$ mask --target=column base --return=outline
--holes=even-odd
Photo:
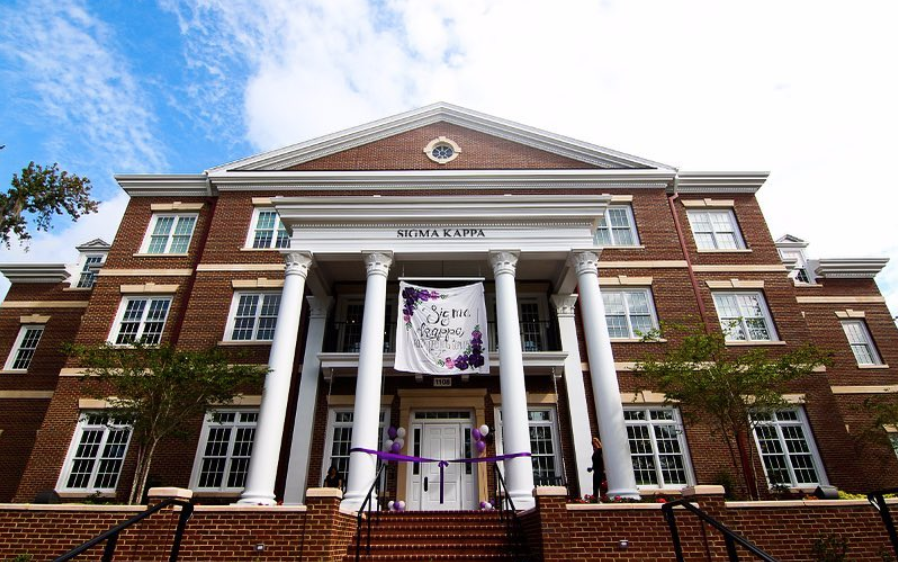
[[[623,499],[637,500],[641,500],[641,494],[636,490],[622,488],[620,489],[609,489],[605,495],[609,498],[613,498],[618,496]]]
[[[527,492],[519,490],[514,491],[510,491],[509,495],[517,511],[522,511],[534,508],[536,506],[533,494],[535,491],[531,490]]]
[[[244,492],[244,493],[235,505],[251,505],[270,506],[277,505],[274,494],[267,494],[248,492]]]
[[[363,503],[365,500],[366,494],[352,491],[347,491],[344,495],[340,505],[340,509],[356,512],[360,510]],[[376,492],[372,492],[371,502],[368,503],[372,506],[371,510],[377,510],[377,497]],[[368,505],[366,505],[366,510],[368,509]]]

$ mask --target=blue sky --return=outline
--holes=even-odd
[[[811,241],[810,253],[817,257],[890,256],[894,262],[878,278],[894,313],[898,314],[898,235],[893,216],[898,205],[898,179],[887,173],[898,152],[898,75],[892,71],[898,40],[891,27],[898,14],[895,2],[765,1],[735,3],[706,0],[566,1],[458,0],[449,3],[424,0],[315,0],[160,0],[156,1],[2,0],[0,8],[0,142],[0,177],[7,178],[31,161],[59,164],[92,180],[104,210],[73,225],[58,221],[52,233],[36,236],[27,255],[22,248],[0,249],[0,261],[72,261],[76,244],[100,236],[110,241],[127,200],[111,178],[114,173],[196,173],[218,164],[442,100],[691,170],[768,170],[773,173],[759,196],[774,237],[790,233]],[[0,296],[9,287],[0,279]]]

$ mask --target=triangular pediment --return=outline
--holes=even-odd
[[[236,171],[386,170],[495,169],[654,169],[673,170],[671,166],[573,139],[445,103],[437,103],[432,105],[283,148],[219,166],[208,171],[212,175]],[[446,137],[459,145],[461,151],[457,159],[445,164],[437,163],[427,157],[423,150],[429,142],[440,137]]]

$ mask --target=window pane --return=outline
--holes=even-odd
[[[29,366],[34,355],[44,329],[43,327],[23,327],[24,333],[12,364],[11,369],[27,369]]]

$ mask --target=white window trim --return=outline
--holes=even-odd
[[[256,251],[267,250],[275,250],[288,249],[289,245],[283,249],[276,246],[278,237],[277,234],[282,224],[281,217],[276,211],[274,207],[268,206],[257,206],[254,207],[244,246],[244,250],[252,250]],[[275,221],[272,239],[269,246],[264,248],[255,248],[253,244],[255,236],[256,226],[259,219],[259,215],[263,212],[275,212]]]
[[[746,251],[747,247],[744,239],[741,233],[741,229],[734,212],[732,208],[708,208],[704,209],[687,209],[687,217],[693,237],[696,248],[699,252],[723,252]],[[716,230],[711,232],[714,243],[714,248],[700,248],[691,220],[689,220],[689,215],[697,215],[715,213],[727,213],[736,239],[737,248],[720,248],[718,241]]]
[[[617,287],[604,287],[600,289],[602,294],[609,293],[631,293],[640,292],[645,294],[648,302],[649,313],[651,318],[653,330],[659,330],[659,323],[653,297],[653,293],[650,287],[627,288]],[[625,299],[626,309],[626,319],[629,336],[625,338],[615,337],[610,337],[611,341],[627,341],[638,340],[642,337],[634,333],[630,315],[629,301]]]
[[[259,414],[259,408],[218,408],[213,411],[207,412],[204,418],[200,437],[198,443],[190,479],[190,489],[202,494],[224,493],[230,495],[244,491],[244,487],[230,487],[226,486],[227,477],[231,467],[234,439],[233,433],[229,441],[225,473],[222,480],[222,486],[215,488],[200,488],[199,484],[202,468],[202,463],[208,439],[213,423],[214,415],[218,413],[234,413],[238,415],[244,413]],[[245,422],[240,422],[229,424],[231,428],[249,427],[258,428],[258,419],[252,424]]]
[[[674,421],[658,424],[661,425],[674,425],[678,434],[678,439],[684,462],[684,470],[687,484],[637,485],[637,489],[641,491],[654,490],[679,490],[695,484],[694,470],[691,461],[691,455],[685,435],[685,428],[679,408],[654,404],[649,404],[641,406],[624,406],[624,411],[644,411],[661,409],[673,411]],[[658,451],[654,431],[650,431],[650,435],[656,467],[656,474],[658,473],[660,465],[658,461]],[[647,420],[631,421],[624,421],[625,427],[629,425],[648,425],[651,429],[658,420],[651,420],[647,413]]]
[[[97,276],[95,272],[92,278],[93,283],[88,287],[82,286],[82,281],[84,278],[90,271],[87,267],[89,260],[95,258],[99,258],[98,266],[104,265],[107,255],[106,253],[85,253],[80,256],[77,268],[77,275],[73,275],[70,280],[70,287],[82,289],[90,289],[95,285]]]
[[[821,485],[828,485],[829,481],[817,447],[815,438],[803,407],[781,408],[779,412],[788,410],[797,412],[799,418],[798,422],[803,430],[819,481],[815,483],[797,483],[792,464],[789,458],[788,450],[783,441],[781,428],[783,424],[795,426],[795,422],[766,422],[754,423],[752,427],[752,435],[760,462],[763,469],[765,478],[770,489],[774,487],[767,473],[767,467],[763,460],[763,454],[754,425],[771,425],[776,428],[777,436],[787,458],[786,466],[790,479],[790,488],[812,490]]]
[[[283,292],[279,290],[241,290],[234,292],[228,315],[228,319],[225,330],[223,341],[230,342],[270,342],[274,339],[260,339],[257,337],[259,326],[259,314],[261,310],[261,301],[259,304],[259,308],[256,313],[252,339],[238,340],[233,339],[233,332],[236,321],[236,315],[239,305],[240,297],[244,295],[279,295]]]
[[[322,464],[319,479],[322,483],[332,463],[333,436],[336,420],[336,414],[339,412],[353,412],[353,406],[333,406],[328,409],[328,413],[326,430],[325,447],[322,457]],[[390,425],[391,415],[390,408],[385,407],[381,407],[380,412],[384,420],[381,424],[380,439],[380,443],[384,443],[388,438],[387,432]],[[412,440],[411,435],[407,435],[405,439],[406,447],[410,446]],[[315,487],[321,483],[309,482],[309,487]],[[342,474],[345,485],[348,474]],[[356,422],[353,414],[353,429]]]
[[[140,248],[140,255],[155,256],[179,256],[188,255],[190,246],[198,224],[198,213],[177,213],[161,212],[159,213],[153,213]],[[174,237],[174,232],[181,217],[185,218],[194,217],[194,225],[190,237],[187,244],[188,252],[178,253],[171,253],[170,251]],[[165,251],[156,253],[149,253],[149,247],[151,243],[154,230],[158,220],[163,217],[173,217],[176,219],[166,241]]]
[[[538,304],[539,309],[540,336],[544,346],[549,346],[549,333],[547,329],[549,325],[550,321],[548,301],[544,294],[523,292],[517,294],[517,311],[520,320],[521,312],[521,303],[525,302]],[[487,323],[489,328],[487,345],[490,352],[495,352],[498,348],[498,325],[496,301],[496,293],[486,294],[487,304]],[[522,349],[525,344],[523,340],[523,334],[521,334],[522,338]],[[519,332],[522,331],[519,327]]]
[[[160,334],[160,343],[164,335],[166,326],[171,312],[173,301],[172,297],[161,296],[157,295],[129,295],[122,298],[112,326],[109,334],[107,338],[107,342],[112,345],[123,347],[127,347],[131,345],[126,343],[120,344],[116,344],[116,340],[118,336],[122,321],[129,301],[142,299],[153,300],[158,300],[167,299],[169,304]],[[145,328],[146,320],[146,315],[149,311],[149,304],[144,310],[140,323],[140,327],[135,337],[135,341],[141,339]]]
[[[862,367],[877,366],[883,365],[882,358],[874,341],[865,320],[861,319],[845,319],[840,321],[844,333],[849,345],[849,350],[852,351],[852,355],[855,359],[857,365]],[[860,326],[861,332],[865,339],[865,343],[868,347],[872,361],[871,363],[859,363],[853,349],[853,343],[848,339],[848,335],[844,328],[848,324],[855,324]]]
[[[764,292],[760,290],[743,290],[739,291],[719,290],[713,290],[712,295],[718,319],[718,323],[723,331],[727,343],[733,343],[776,342],[780,341],[777,331],[770,312]],[[742,327],[745,331],[746,336],[746,340],[729,339],[727,330],[724,329],[722,320],[716,297],[718,294],[737,295],[758,295],[761,308],[761,312],[767,328],[770,338],[765,340],[751,339],[749,332],[746,327]]]
[[[4,371],[19,372],[26,373],[30,367],[35,357],[46,328],[44,324],[22,324],[15,340],[4,367]],[[41,334],[35,347],[35,352],[26,368],[13,369],[13,365],[24,340],[26,334],[29,329],[41,329]]]
[[[605,224],[604,228],[598,224],[596,227],[596,233],[594,236],[594,241],[598,246],[602,246],[598,240],[598,234],[599,230],[606,230],[612,242],[610,245],[602,247],[617,248],[639,248],[641,243],[634,215],[631,204],[612,204],[607,207],[606,211],[603,215],[603,220]],[[607,210],[612,209],[624,209],[627,215],[631,236],[634,241],[630,244],[616,244],[613,235],[611,226],[607,218]]]
[[[562,447],[559,439],[558,418],[558,413],[555,405],[528,405],[527,409],[528,415],[528,443],[529,441],[529,431],[530,425],[529,412],[534,411],[548,411],[550,414],[550,430],[555,451],[554,458],[556,473],[563,481],[567,481],[567,476],[564,470],[564,466],[562,462]],[[495,430],[496,435],[495,442],[496,454],[500,456],[504,454],[504,450],[503,425],[501,411],[501,406],[496,406],[494,410]],[[504,476],[504,462],[500,460],[497,464],[501,474]]]
[[[99,493],[114,494],[122,480],[122,474],[124,470],[133,433],[129,428],[128,440],[125,444],[125,449],[115,488],[99,488],[95,487],[81,488],[70,488],[65,485],[70,476],[73,465],[74,457],[77,451],[89,415],[103,413],[95,411],[81,411],[78,421],[74,430],[62,469],[55,488],[56,490],[64,493],[87,494]],[[98,451],[102,452],[105,447],[109,434],[107,430],[100,443]],[[89,481],[94,481],[100,464],[96,461]],[[117,429],[128,427],[124,424],[111,424]]]

